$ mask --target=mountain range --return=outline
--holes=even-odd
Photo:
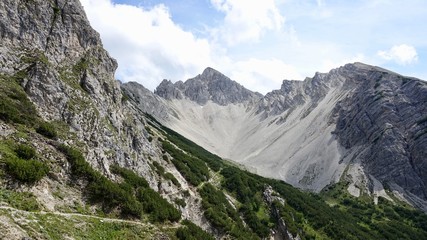
[[[153,93],[134,83],[126,83],[121,86],[127,95],[134,99],[139,109],[154,116],[164,124],[212,152],[222,157],[243,165],[246,169],[263,176],[281,179],[297,187],[317,192],[344,178],[351,182],[347,190],[356,197],[366,194],[371,195],[375,200],[379,196],[390,198],[390,192],[426,210],[427,158],[427,136],[426,132],[427,106],[427,83],[421,80],[403,76],[385,69],[360,63],[354,63],[332,70],[328,73],[316,73],[314,77],[299,81],[284,80],[280,89],[271,91],[264,96],[246,89],[242,86],[214,69],[208,68],[201,74],[184,82],[180,81],[173,83],[165,79]]]
[[[384,69],[360,63],[353,63],[301,81],[284,81],[281,88],[264,95],[251,91],[212,68],[191,79],[175,82],[164,80],[153,93],[137,83],[122,83],[113,77],[118,64],[103,47],[100,36],[90,25],[83,8],[78,0],[2,0],[0,4],[0,239],[313,239],[427,239],[426,169],[427,121],[427,85],[425,81],[400,75]]]

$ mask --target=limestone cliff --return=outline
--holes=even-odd
[[[53,211],[63,207],[64,203],[72,204],[74,198],[84,204],[86,200],[80,196],[79,189],[68,188],[65,183],[76,180],[76,176],[71,175],[71,169],[65,158],[51,146],[62,144],[79,148],[92,167],[113,180],[117,177],[110,172],[110,166],[116,165],[130,169],[146,179],[152,189],[158,191],[168,200],[173,203],[175,199],[182,199],[186,193],[187,205],[180,207],[183,216],[206,228],[208,223],[202,224],[203,217],[199,212],[201,207],[198,198],[198,193],[191,189],[172,163],[164,161],[164,152],[157,136],[162,134],[150,129],[142,112],[129,103],[127,96],[122,94],[119,82],[114,79],[114,72],[117,67],[116,61],[104,50],[98,33],[91,27],[79,1],[57,0],[46,1],[42,0],[6,0],[0,2],[0,68],[1,78],[7,86],[18,83],[36,108],[35,117],[54,125],[58,129],[60,137],[54,142],[42,140],[29,129],[24,128],[25,132],[29,131],[31,137],[24,139],[15,136],[23,130],[2,121],[2,141],[13,141],[30,144],[51,168],[60,171],[32,186],[20,185],[11,179],[1,184],[17,191],[26,189],[35,194],[39,201],[44,203],[43,208]],[[180,183],[178,187],[156,171],[153,166],[154,162],[160,163],[165,172],[172,172]],[[67,201],[57,200],[52,189],[57,187],[65,194]],[[49,155],[45,153],[43,149],[49,149]]]

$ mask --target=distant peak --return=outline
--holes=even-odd
[[[200,76],[205,79],[212,79],[214,75],[215,76],[221,76],[223,78],[229,78],[227,77],[222,73],[217,70],[214,69],[210,67],[207,67]]]
[[[209,67],[207,67],[203,72],[202,74],[203,74],[207,73],[205,74],[212,72],[217,73],[221,73],[219,71],[213,68]]]

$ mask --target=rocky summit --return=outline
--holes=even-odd
[[[163,81],[154,93],[137,83],[121,83],[113,77],[118,64],[103,47],[99,34],[90,25],[79,0],[1,0],[0,5],[0,239],[222,239],[427,239],[427,222],[426,205],[427,86],[424,81],[407,77],[376,67],[355,63],[300,81],[284,81],[281,88],[265,95],[252,92],[212,68],[208,68],[201,74],[184,82]]]
[[[157,95],[165,99],[171,100],[172,99],[183,99],[184,97],[201,105],[205,105],[209,101],[217,104],[223,106],[230,104],[235,104],[250,101],[254,101],[260,99],[262,95],[248,90],[236,82],[230,79],[216,70],[211,68],[206,68],[203,73],[191,79],[188,79],[185,83],[181,81],[174,83],[164,79],[154,92]]]
[[[314,77],[299,81],[284,80],[280,89],[271,91],[264,96],[259,95],[241,87],[227,87],[229,94],[220,90],[222,86],[236,86],[235,82],[209,68],[201,75],[183,82],[172,83],[166,80],[161,83],[154,93],[163,99],[159,104],[175,114],[165,117],[149,108],[140,109],[154,115],[165,124],[207,149],[225,158],[243,165],[249,170],[262,175],[284,180],[294,186],[318,192],[330,185],[344,179],[349,182],[348,191],[355,196],[366,194],[373,196],[376,202],[379,196],[391,199],[388,194],[395,195],[423,209],[427,209],[426,194],[427,179],[425,175],[427,140],[426,128],[427,96],[427,83],[421,80],[403,76],[381,68],[355,62],[333,70],[328,73],[316,73]],[[152,93],[147,92],[141,99],[152,97]],[[139,96],[130,90],[129,95]],[[191,94],[186,89],[192,89]]]

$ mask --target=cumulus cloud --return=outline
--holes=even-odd
[[[390,61],[394,61],[399,64],[402,65],[406,65],[411,64],[417,62],[418,58],[418,55],[416,49],[412,46],[406,44],[402,44],[400,45],[396,45],[385,51],[378,51],[377,55],[384,59]]]
[[[258,41],[265,32],[271,30],[280,30],[284,23],[285,19],[281,14],[274,0],[266,0],[262,1],[254,0],[211,0],[212,5],[219,11],[223,12],[225,16],[223,24],[217,28],[212,29],[213,34],[217,36],[226,43],[231,46],[242,42],[253,41]]]
[[[118,60],[119,66],[115,76],[123,81],[136,81],[153,91],[164,78],[173,80],[171,81],[184,80],[193,77],[202,72],[204,68],[211,66],[229,76],[251,90],[264,93],[280,87],[281,81],[285,78],[301,78],[294,68],[277,59],[262,60],[255,58],[241,61],[228,57],[227,48],[222,47],[215,39],[200,38],[188,31],[184,30],[172,20],[169,10],[165,5],[159,4],[149,9],[123,4],[116,4],[109,0],[81,0],[93,27],[100,32],[104,45],[111,55]],[[217,29],[229,44],[260,38],[265,30],[281,29],[284,20],[279,13],[273,0],[263,1],[247,1],[211,0],[216,8],[225,13],[224,23]]]
[[[184,30],[172,21],[168,8],[161,4],[157,5],[150,9],[122,4],[115,4],[108,0],[81,0],[92,25],[101,35],[104,44],[112,56],[118,60],[119,66],[115,77],[125,81],[136,81],[141,83],[146,87],[153,90],[163,78],[181,80],[197,75],[206,67],[211,65],[213,61],[212,47],[207,39],[198,38],[191,33]]]
[[[275,89],[279,89],[283,80],[286,79],[295,80],[299,80],[303,79],[296,69],[296,68],[291,65],[287,64],[280,60],[275,58],[271,59],[261,59],[252,58],[243,61],[239,61],[232,65],[232,69],[228,69],[230,78],[237,81],[241,84],[254,91],[257,91],[263,94]]]

